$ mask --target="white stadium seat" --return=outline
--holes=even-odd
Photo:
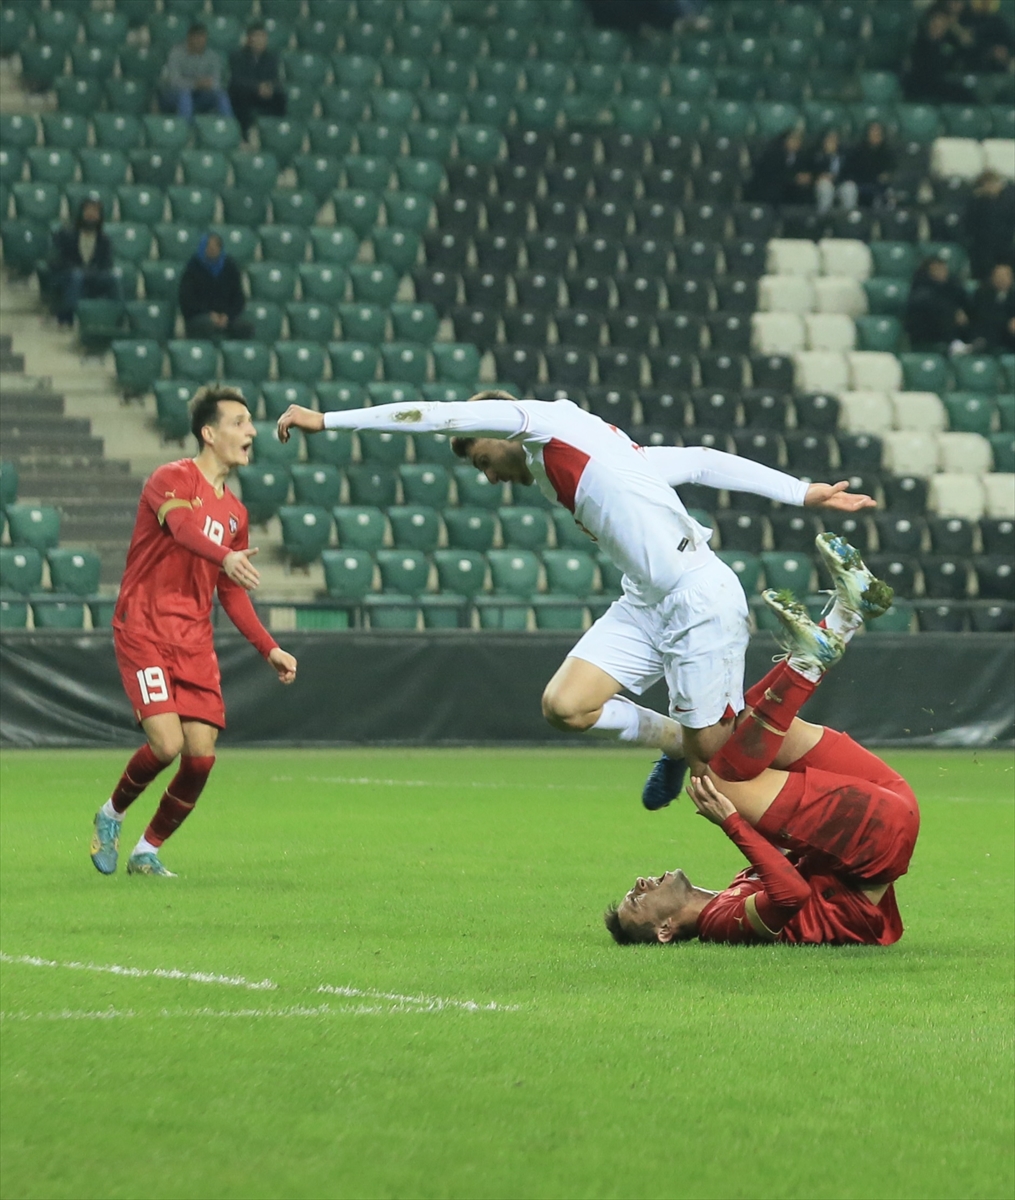
[[[820,314],[809,314],[804,317],[808,348],[815,350],[825,350],[848,351],[854,349],[856,338],[856,328],[853,319],[842,314],[824,313]]]
[[[930,481],[928,499],[928,508],[942,517],[954,517],[977,522],[984,514],[985,495],[981,480],[973,475],[938,473]]]
[[[758,303],[761,311],[798,313],[803,314],[815,310],[814,286],[810,280],[801,276],[779,275],[763,275],[759,281]]]
[[[986,515],[990,518],[1015,520],[1015,473],[991,473],[983,476],[981,480],[985,495]]]
[[[795,365],[795,385],[798,390],[805,393],[825,392],[836,393],[846,390],[848,386],[848,370],[844,354],[840,352],[806,350],[799,351],[794,355]]]
[[[815,310],[824,313],[840,313],[855,317],[867,313],[867,300],[866,293],[858,280],[848,276],[824,276],[814,280]]]
[[[931,172],[939,178],[955,177],[972,180],[983,172],[985,155],[981,144],[975,139],[942,137],[934,140],[931,157]]]
[[[800,316],[794,313],[776,312],[760,312],[752,315],[752,346],[758,353],[787,355],[804,348],[807,340],[803,321]]]
[[[850,239],[827,238],[821,240],[818,244],[823,274],[827,276],[847,276],[861,281],[871,277],[873,266],[872,254],[869,246],[860,240]]]
[[[900,390],[903,384],[903,375],[901,365],[897,356],[888,352],[880,351],[853,351],[847,355],[852,388],[861,391],[866,390],[892,392]]]
[[[972,432],[943,432],[938,434],[939,458],[939,470],[948,473],[963,473],[977,475],[986,475],[992,468],[992,452],[990,444],[982,435]]]
[[[939,452],[935,436],[930,433],[892,430],[883,434],[883,467],[897,475],[913,475],[921,477],[931,477],[937,472]]]
[[[905,431],[938,432],[948,429],[948,415],[943,403],[936,394],[927,392],[901,392],[894,392],[891,397],[894,413],[894,425],[896,429]]]
[[[814,242],[808,239],[784,239],[776,238],[769,241],[767,245],[766,270],[772,274],[812,277],[818,275],[821,270],[821,262],[817,246]]]
[[[1008,180],[1015,181],[1015,139],[986,139],[981,143],[984,154],[984,168],[993,170]]]
[[[840,407],[840,425],[845,432],[876,434],[881,435],[892,429],[893,421],[893,411],[888,395],[878,391],[856,391],[842,391],[838,396]]]

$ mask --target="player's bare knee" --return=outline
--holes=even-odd
[[[544,691],[542,698],[542,710],[544,718],[552,727],[565,732],[582,732],[592,723],[588,718],[588,714],[578,710],[574,703],[569,701],[565,692],[554,687],[551,681]]]
[[[698,729],[684,728],[682,732],[686,757],[706,764],[723,746],[734,729],[733,720],[723,720],[711,726]]]
[[[184,743],[182,730],[163,730],[148,732],[148,741],[152,752],[159,761],[167,764],[171,762],[182,752]]]

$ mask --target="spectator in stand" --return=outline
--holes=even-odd
[[[800,129],[794,128],[776,137],[765,149],[756,162],[746,198],[754,202],[777,204],[807,204],[812,201],[814,190],[814,175],[809,161],[803,151],[803,136]]]
[[[999,12],[999,0],[971,0],[964,21],[973,39],[967,50],[967,65],[970,70],[982,72],[1004,72],[1009,70],[1013,55],[1012,48],[1013,32]]]
[[[964,103],[973,99],[973,92],[955,75],[964,69],[966,49],[956,30],[956,23],[948,10],[935,9],[930,11],[910,50],[910,65],[902,80],[907,100],[932,103],[949,102]]]
[[[857,206],[857,186],[844,176],[846,159],[840,144],[839,133],[834,129],[828,129],[811,155],[811,169],[815,177],[814,192],[819,213],[830,212],[837,198],[842,208],[851,209]]]
[[[196,22],[189,27],[185,41],[174,46],[169,54],[163,74],[163,85],[160,101],[164,111],[173,112],[191,121],[195,113],[214,112],[224,116],[233,116],[229,98],[221,82],[222,69],[219,55],[208,47],[207,30],[203,24]]]
[[[990,170],[983,173],[977,180],[966,213],[963,241],[969,253],[973,277],[983,280],[996,263],[1011,261],[1015,255],[1015,186],[1009,183],[997,172]]]
[[[978,342],[981,338],[987,350],[1000,353],[1015,352],[1015,271],[1010,263],[999,263],[992,269],[989,279],[980,284],[973,300],[971,325],[973,334]]]
[[[86,200],[81,203],[74,225],[59,230],[54,236],[50,266],[52,284],[58,296],[57,318],[60,325],[72,326],[79,299],[86,297],[119,299],[121,294],[119,282],[114,272],[112,243],[103,230],[103,205],[98,200]]]
[[[965,291],[959,282],[951,278],[949,265],[943,258],[926,258],[914,274],[904,320],[905,329],[914,350],[937,350],[944,347],[955,353],[965,349],[970,336],[970,321],[967,309],[969,302]]]
[[[229,95],[233,110],[240,124],[245,140],[255,117],[260,114],[282,118],[286,111],[286,94],[280,83],[278,54],[268,48],[268,40],[264,25],[257,21],[248,27],[244,46],[231,53]]]
[[[185,268],[180,283],[179,304],[188,338],[217,340],[224,338],[245,340],[253,337],[253,326],[243,315],[245,300],[239,269],[234,260],[224,253],[222,240],[217,234],[209,233],[203,236],[196,251]]]
[[[848,150],[842,173],[844,180],[853,185],[858,203],[863,206],[879,205],[883,200],[896,164],[896,155],[887,142],[883,125],[877,121],[871,121],[866,126],[863,138]]]

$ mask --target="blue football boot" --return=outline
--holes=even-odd
[[[673,759],[664,753],[655,763],[644,785],[642,796],[643,806],[652,812],[668,806],[679,794],[683,786],[687,768],[686,760],[682,757]]]

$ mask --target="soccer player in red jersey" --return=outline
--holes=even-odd
[[[821,678],[806,679],[798,668],[809,669],[802,643],[828,643],[800,605],[770,594],[766,597],[787,624],[789,656],[746,694],[749,711],[728,744],[734,752],[717,760],[687,788],[699,813],[722,828],[751,864],[720,893],[693,886],[681,870],[638,880],[621,903],[603,915],[615,941],[666,943],[698,937],[703,941],[892,944],[904,931],[892,885],[908,868],[919,829],[919,808],[909,784],[880,759],[844,734],[800,720],[796,713]],[[840,656],[846,639],[838,635]]]
[[[247,463],[255,431],[245,399],[238,389],[220,386],[200,388],[191,401],[191,427],[200,448],[196,457],[168,463],[156,470],[144,485],[113,620],[114,646],[123,686],[148,740],[132,757],[111,796],[96,815],[90,857],[98,870],[107,875],[116,870],[120,829],[124,813],[150,782],[180,754],[180,767],[164,792],[154,816],[128,859],[127,873],[172,876],[159,859],[159,848],[190,814],[212,770],[217,737],[226,722],[210,619],[215,592],[233,623],[268,661],[285,685],[295,680],[297,660],[279,647],[259,621],[248,594],[260,581],[251,559],[258,550],[249,548],[247,511],[225,484],[231,469]]]

